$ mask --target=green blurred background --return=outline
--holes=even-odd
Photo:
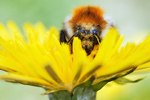
[[[0,22],[5,24],[8,20],[12,20],[16,22],[19,26],[20,27],[22,26],[24,22],[30,22],[34,24],[38,22],[43,22],[46,26],[48,30],[50,26],[55,26],[59,29],[61,29],[63,24],[62,24],[64,19],[66,15],[70,15],[73,9],[80,6],[85,5],[94,5],[99,6],[104,9],[106,15],[110,16],[111,18],[114,22],[120,33],[125,34],[124,45],[127,41],[132,42],[138,42],[142,40],[150,31],[150,19],[149,21],[150,15],[150,0],[0,0]],[[150,100],[150,79],[149,75],[142,74],[139,77],[147,76],[144,80],[138,83],[132,84],[127,84],[123,86],[118,85],[110,83],[100,91],[99,92],[97,98],[99,100]],[[17,84],[7,83],[3,81],[0,81],[0,100],[48,100],[48,96],[39,95],[45,91],[41,88]],[[134,75],[133,77],[132,75],[133,79],[135,79]]]

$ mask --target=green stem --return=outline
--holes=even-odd
[[[49,100],[71,100],[71,97],[68,91],[66,90],[62,90],[52,93],[48,94],[49,98]]]
[[[49,94],[49,100],[96,100],[96,92],[91,89],[93,88],[89,87],[76,87],[73,91],[71,96],[68,91],[63,90],[59,91]]]
[[[74,89],[73,93],[72,100],[96,100],[96,92],[91,89],[93,88],[89,87],[78,87]]]

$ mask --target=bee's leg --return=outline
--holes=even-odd
[[[66,43],[67,42],[66,37],[66,32],[63,30],[61,30],[60,35],[60,43],[65,42]]]
[[[74,37],[78,36],[78,33],[74,34],[67,42],[69,45],[70,43],[71,48],[71,53],[73,53],[72,47],[73,39]]]
[[[68,43],[72,42],[73,38],[75,35],[75,34],[66,42]]]
[[[74,37],[78,37],[79,35],[80,34],[76,33],[66,42],[69,43],[72,45],[73,39]]]

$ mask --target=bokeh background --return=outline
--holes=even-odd
[[[143,40],[150,32],[150,0],[0,0],[0,22],[4,24],[6,24],[7,21],[12,20],[16,22],[19,27],[22,27],[23,23],[26,22],[30,22],[34,24],[38,22],[43,22],[47,28],[48,29],[52,26],[56,26],[59,30],[62,28],[63,24],[63,20],[65,19],[66,15],[70,15],[73,9],[80,6],[87,5],[92,5],[99,6],[104,9],[106,15],[110,16],[113,21],[121,34],[125,35],[124,43],[125,45],[127,41],[132,42],[138,42]],[[97,96],[97,100],[150,100],[150,79],[149,74],[145,73],[140,75],[136,74],[137,75],[127,76],[131,79],[134,79],[147,76],[144,80],[134,84],[118,85],[114,83],[110,83],[106,86],[100,91],[98,92]],[[39,95],[44,92],[44,89],[36,87],[21,85],[22,84],[17,84],[7,83],[3,81],[0,81],[0,100],[48,100],[48,96]],[[0,75],[4,72],[0,71]]]

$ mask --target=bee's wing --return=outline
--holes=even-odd
[[[68,36],[66,37],[70,38],[74,33],[73,32],[73,28],[71,27],[73,27],[71,23],[68,22],[72,19],[72,15],[68,16],[67,16],[64,21],[64,28],[66,31]]]
[[[104,17],[104,19],[107,23],[107,24],[106,28],[102,30],[101,37],[104,37],[111,26],[112,27],[116,27],[114,24],[114,23],[111,18],[111,17],[105,14],[103,17]]]

